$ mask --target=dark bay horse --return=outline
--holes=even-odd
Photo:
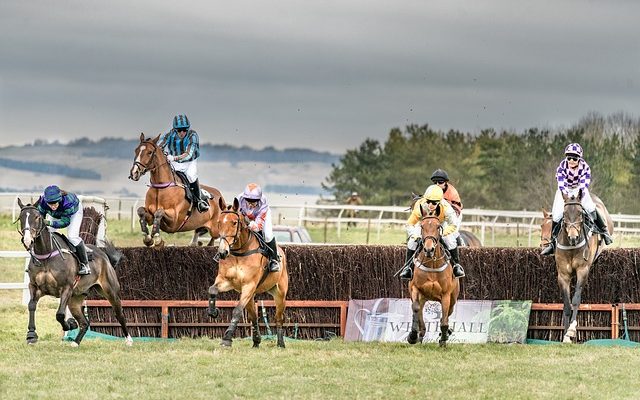
[[[259,242],[256,234],[250,230],[244,217],[239,211],[239,204],[238,199],[234,197],[233,205],[221,212],[219,223],[220,240],[218,249],[219,263],[218,272],[214,283],[209,289],[210,298],[208,312],[211,317],[215,318],[219,315],[219,311],[215,304],[218,293],[234,290],[240,293],[240,299],[238,305],[233,310],[231,322],[222,339],[222,346],[231,346],[234,333],[245,309],[253,328],[253,347],[259,347],[261,340],[258,324],[257,308],[254,299],[255,295],[267,292],[273,297],[276,308],[275,316],[277,333],[277,347],[285,347],[283,328],[286,299],[288,288],[288,276],[286,259],[284,251],[278,247],[278,253],[280,257],[280,270],[276,272],[269,272],[266,266],[269,260],[268,256],[263,255],[259,250]],[[221,198],[219,206],[223,208],[224,204]]]
[[[562,293],[564,305],[563,309],[564,343],[570,343],[576,340],[577,332],[577,315],[581,300],[581,293],[589,274],[591,266],[603,249],[602,240],[599,234],[593,234],[584,224],[585,213],[581,204],[581,191],[577,197],[569,197],[563,194],[564,202],[563,217],[556,244],[555,259],[558,283]],[[609,233],[613,233],[613,224],[610,216],[603,202],[596,196],[591,194],[597,209],[607,221]],[[570,287],[573,274],[577,275],[573,298],[571,298]]]
[[[50,232],[37,208],[30,204],[24,205],[19,198],[18,203],[21,209],[19,218],[21,242],[31,255],[31,260],[28,267],[30,299],[28,306],[29,312],[28,332],[26,339],[29,344],[36,343],[38,339],[35,323],[35,313],[38,301],[44,295],[50,295],[61,299],[56,314],[56,318],[65,332],[77,328],[79,323],[80,330],[72,345],[79,345],[89,326],[89,322],[82,311],[82,304],[90,289],[94,288],[111,303],[116,317],[122,328],[127,346],[132,344],[123,313],[119,294],[120,286],[114,269],[122,255],[108,242],[104,249],[91,245],[85,245],[93,254],[93,260],[89,262],[92,274],[77,276],[77,260],[62,236]],[[65,321],[65,311],[68,306],[73,317]]]
[[[482,247],[482,244],[479,238],[476,237],[472,232],[465,230],[459,230],[460,237],[461,237],[463,242],[462,247],[468,247],[475,248]]]
[[[146,246],[163,246],[163,241],[158,234],[160,230],[169,233],[189,231],[195,231],[190,245],[198,245],[198,239],[200,235],[208,232],[212,238],[207,245],[212,245],[215,238],[219,237],[217,223],[220,211],[219,204],[225,204],[220,191],[212,187],[201,185],[201,189],[205,190],[213,197],[207,200],[210,206],[209,210],[203,213],[199,212],[195,205],[186,200],[184,192],[189,190],[187,185],[180,180],[171,166],[161,148],[157,145],[160,135],[154,138],[146,138],[141,132],[140,143],[135,150],[135,159],[129,175],[130,180],[138,181],[148,170],[151,184],[146,194],[144,207],[140,207],[137,211],[140,221],[141,230],[145,237],[143,241]],[[148,225],[153,225],[149,234]]]
[[[412,303],[412,310],[413,316],[411,330],[407,340],[411,345],[423,340],[426,330],[423,312],[426,301],[437,301],[441,304],[442,312],[440,323],[441,335],[439,341],[440,346],[445,347],[450,333],[448,319],[452,313],[459,294],[459,280],[454,278],[452,266],[440,240],[442,229],[438,217],[421,208],[422,215],[421,224],[421,232],[423,248],[414,258],[414,277],[409,283],[409,291]]]

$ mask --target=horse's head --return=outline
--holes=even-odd
[[[239,202],[237,198],[234,198],[233,205],[228,205],[225,210],[224,200],[220,196],[219,204],[221,211],[218,221],[220,238],[218,250],[218,253],[221,259],[226,258],[230,252],[232,248],[240,248],[244,244],[243,239],[243,233],[247,231],[248,227],[244,217],[239,210]]]
[[[428,257],[432,257],[435,255],[435,251],[439,243],[441,235],[441,226],[439,218],[436,214],[421,206],[421,212],[422,216],[421,223],[421,234],[423,245],[423,250]]]
[[[160,137],[160,135],[154,138],[145,138],[143,133],[140,134],[140,142],[134,151],[134,161],[130,172],[129,179],[137,181],[148,171],[152,171],[158,167],[163,160],[164,154],[157,144]],[[166,159],[165,157],[164,163],[166,163]]]
[[[564,201],[563,222],[563,228],[564,228],[570,245],[575,247],[582,235],[583,221],[584,223],[583,212],[583,208],[581,204],[581,191],[577,197],[563,194]]]
[[[543,214],[543,221],[541,225],[541,236],[540,247],[543,248],[547,246],[551,242],[552,232],[552,214],[543,208],[542,210]]]
[[[15,222],[19,222],[19,226],[18,231],[21,236],[21,242],[26,249],[30,249],[33,245],[35,241],[46,227],[44,218],[37,209],[36,207],[30,204],[23,204],[21,200],[18,197],[18,204],[21,209],[19,217]]]

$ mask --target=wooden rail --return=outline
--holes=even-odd
[[[160,326],[161,330],[161,338],[169,338],[169,329],[173,327],[213,327],[228,326],[229,322],[185,323],[169,322],[169,310],[172,308],[184,308],[188,307],[201,308],[208,308],[208,301],[162,300],[122,300],[123,308],[133,307],[146,308],[161,308],[161,323],[144,323],[128,322],[127,325],[131,327],[155,327]],[[340,324],[326,323],[285,323],[284,327],[296,325],[300,327],[324,327],[339,328],[340,336],[344,336],[346,328],[348,301],[321,301],[291,300],[286,302],[287,308],[336,308],[340,310]],[[86,305],[90,307],[111,307],[110,303],[105,300],[87,300]],[[239,303],[236,301],[216,301],[216,306],[220,308],[232,308]],[[97,327],[119,327],[119,323],[115,322],[92,322],[91,325]],[[257,300],[255,304],[259,307],[263,306],[268,307],[275,307],[273,300]],[[237,326],[249,326],[249,324],[241,323]]]

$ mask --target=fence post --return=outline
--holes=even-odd
[[[371,220],[370,216],[367,221],[367,229],[366,240],[366,244],[369,244],[370,232]]]

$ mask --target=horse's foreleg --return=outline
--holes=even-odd
[[[577,337],[577,316],[581,302],[581,293],[589,272],[589,268],[580,268],[576,273],[576,284],[574,294],[571,305],[572,309],[571,319],[568,326],[565,336],[565,338],[576,339]]]
[[[442,347],[446,347],[447,341],[449,337],[450,332],[448,322],[449,315],[451,314],[451,297],[445,294],[442,298],[441,301],[442,314],[440,324],[441,334],[439,344]]]
[[[162,219],[165,215],[165,210],[161,208],[156,210],[153,216],[153,224],[151,234],[155,246],[162,246],[163,242],[159,235],[160,229],[160,223]]]
[[[570,337],[566,335],[568,331],[572,313],[570,295],[570,276],[562,274],[558,274],[558,283],[563,296],[563,313],[562,322],[564,330],[563,337],[563,343],[570,343],[571,341]]]
[[[66,312],[65,313],[70,298],[72,293],[72,288],[67,286],[62,292],[60,297],[60,301],[58,309],[56,312],[56,318],[65,332],[71,330],[69,323],[65,320]]]
[[[277,346],[285,349],[284,334],[284,330],[283,326],[284,322],[284,313],[286,305],[285,300],[286,293],[278,292],[273,296],[276,308],[275,318],[276,322],[277,338]]]
[[[426,328],[424,320],[424,314],[423,310],[426,303],[426,299],[425,297],[421,297],[420,299],[420,303],[418,315],[418,327],[419,329],[418,334],[418,338],[417,338],[419,343],[422,343],[426,334]]]
[[[84,302],[84,296],[73,296],[69,301],[68,306],[71,313],[79,325],[79,331],[75,339],[72,343],[73,346],[78,346],[82,340],[87,331],[89,327],[89,321],[83,312],[82,305],[83,300]]]
[[[153,240],[150,234],[148,229],[148,225],[151,225],[153,221],[153,216],[147,211],[145,207],[140,207],[136,210],[139,217],[139,221],[142,232],[144,236],[143,243],[148,247],[153,245]]]
[[[420,303],[418,299],[419,295],[416,289],[410,286],[410,290],[412,303],[411,305],[412,309],[412,323],[411,330],[409,334],[407,339],[409,344],[413,344],[417,343],[418,337],[419,324],[419,320],[418,313],[422,312],[420,305]]]
[[[120,297],[118,292],[120,291],[115,289],[118,287],[119,289],[119,284],[115,282],[109,282],[109,284],[107,285],[103,283],[102,290],[102,295],[108,300],[112,307],[114,311],[117,320],[122,328],[123,334],[125,338],[125,342],[127,346],[131,346],[134,343],[128,331],[128,329],[124,315]]]
[[[258,348],[261,342],[261,337],[258,324],[258,317],[256,305],[254,298],[251,298],[246,308],[249,321],[250,321],[253,329],[252,335],[253,345],[254,348]]]
[[[35,344],[38,340],[38,336],[36,332],[35,319],[35,313],[40,296],[40,293],[34,285],[29,284],[29,288],[31,296],[28,305],[29,314],[28,331],[26,339],[28,344]]]
[[[254,283],[243,287],[238,305],[234,309],[232,313],[232,318],[230,324],[228,328],[225,332],[222,341],[221,345],[229,347],[232,345],[232,340],[236,329],[239,322],[242,317],[243,311],[248,303],[254,296],[256,287]]]

